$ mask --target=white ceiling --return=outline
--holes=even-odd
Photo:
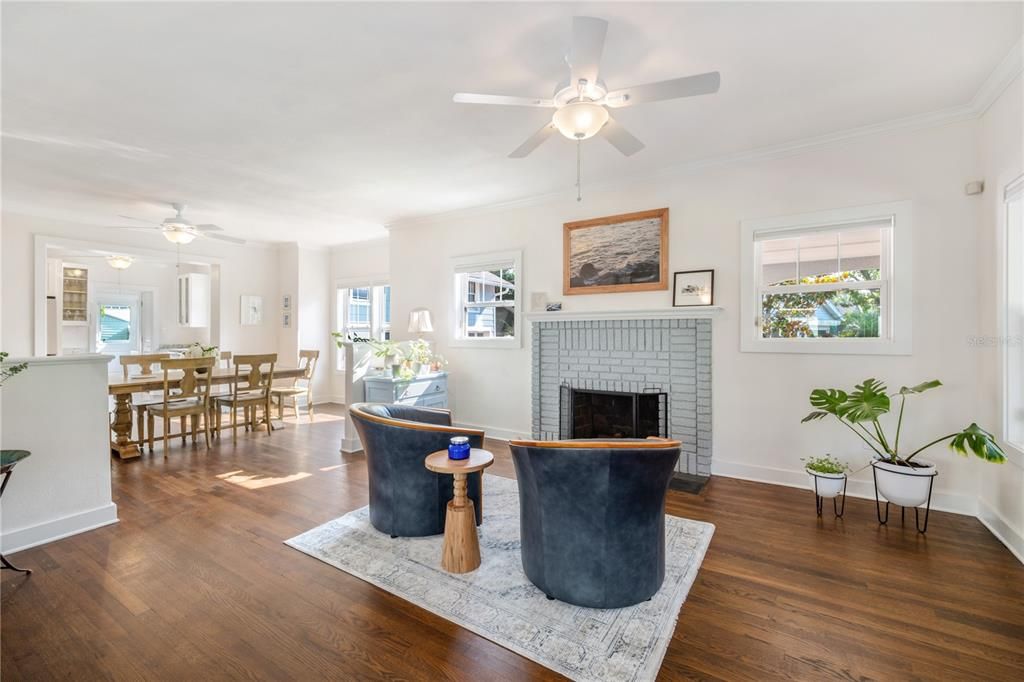
[[[456,90],[547,97],[567,74],[563,59],[573,14],[590,14],[610,20],[601,76],[613,88],[718,69],[723,77],[718,95],[618,109],[614,115],[648,147],[628,160],[599,138],[584,144],[586,182],[612,181],[683,163],[967,104],[1021,35],[1021,3],[887,3],[487,4],[97,3],[2,3],[2,149],[4,209],[99,224],[118,224],[117,213],[160,220],[172,212],[160,202],[188,201],[191,220],[218,223],[230,233],[253,239],[331,244],[383,236],[383,225],[396,220],[558,191],[573,192],[575,157],[572,143],[556,136],[525,160],[505,156],[549,118],[548,110],[455,105],[450,98]]]

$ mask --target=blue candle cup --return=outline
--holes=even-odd
[[[469,458],[471,449],[467,437],[462,436],[452,437],[448,446],[448,458],[454,460],[464,460]]]

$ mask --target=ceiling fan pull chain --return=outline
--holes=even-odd
[[[578,138],[577,143],[577,202],[583,202],[583,140]]]

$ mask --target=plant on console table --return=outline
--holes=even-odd
[[[401,365],[399,358],[401,351],[398,343],[390,340],[381,341],[370,339],[366,341],[373,349],[373,352],[376,357],[382,359],[386,367],[390,368],[393,377],[399,376]]]
[[[991,434],[974,423],[961,430],[941,436],[909,452],[901,447],[900,439],[907,398],[941,386],[938,380],[927,381],[912,387],[902,387],[890,395],[885,384],[871,377],[858,384],[850,394],[840,389],[814,389],[810,395],[810,404],[816,409],[801,420],[807,422],[833,417],[855,434],[874,451],[873,467],[876,489],[876,500],[879,494],[889,502],[906,507],[918,507],[930,501],[932,482],[938,471],[933,463],[917,459],[918,455],[934,445],[947,442],[952,450],[963,456],[974,455],[988,462],[1001,463],[1005,461],[1005,455]],[[899,409],[895,430],[889,437],[879,419],[890,412],[893,398],[899,398]],[[879,521],[884,522],[879,511]]]
[[[423,339],[418,339],[410,342],[404,352],[405,359],[407,367],[413,376],[417,376],[425,369],[429,370],[434,360],[434,356],[427,341]]]

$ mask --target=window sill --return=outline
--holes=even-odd
[[[824,339],[773,339],[745,338],[741,343],[741,352],[750,353],[782,353],[838,355],[912,355],[912,344],[909,338],[897,341],[886,340]]]

